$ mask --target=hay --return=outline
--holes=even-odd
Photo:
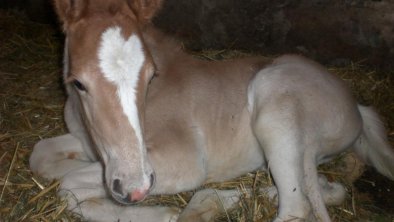
[[[28,168],[28,161],[33,145],[41,138],[54,136],[64,133],[64,125],[62,119],[62,111],[64,95],[60,87],[59,74],[61,57],[60,40],[56,31],[47,26],[32,23],[21,13],[0,11],[0,125],[0,152],[1,156],[0,173],[1,192],[0,207],[0,217],[2,221],[49,221],[66,220],[73,221],[76,217],[70,213],[64,211],[66,204],[56,197],[55,193],[59,182],[49,182],[38,178],[34,178]]]
[[[34,144],[41,139],[63,134],[65,130],[62,116],[64,97],[61,81],[61,49],[62,37],[55,28],[30,22],[23,13],[12,11],[0,11],[0,148],[0,221],[80,221],[80,219],[66,210],[66,203],[57,197],[58,181],[47,181],[32,175],[28,167],[28,160]],[[390,130],[390,141],[394,143],[394,96],[393,73],[371,71],[356,63],[349,67],[341,68],[329,68],[334,72],[339,74],[351,87],[360,101],[364,104],[371,104],[378,108]],[[265,172],[255,172],[225,183],[205,185],[208,187],[222,189],[239,189],[244,195],[237,209],[218,216],[217,221],[268,221],[275,216],[276,208],[258,188],[271,185],[272,181]],[[371,208],[372,202],[358,193],[351,184],[347,183],[348,197],[342,206],[328,208],[334,221],[356,221],[368,218],[372,220],[389,221],[391,216],[376,208]],[[155,205],[159,204],[172,206],[185,207],[194,191],[171,196],[161,196],[149,198],[144,204]],[[197,55],[212,60],[233,57],[244,56],[245,52],[223,51],[207,51]],[[328,176],[336,180],[344,181],[344,175],[337,170],[341,157],[320,170]],[[253,189],[253,195],[249,195],[245,190],[246,187]]]

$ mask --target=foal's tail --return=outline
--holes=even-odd
[[[366,163],[371,165],[375,167],[375,169],[383,175],[394,181],[394,151],[389,144],[387,138],[385,129],[378,115],[372,108],[359,105],[358,104],[358,108],[361,114],[363,122],[363,129],[361,134],[354,144],[355,151]]]

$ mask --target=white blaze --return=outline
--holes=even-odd
[[[141,40],[135,35],[131,35],[127,40],[122,36],[120,27],[113,27],[108,29],[102,34],[101,41],[101,45],[99,51],[99,66],[105,78],[115,84],[117,88],[117,93],[124,113],[127,117],[136,134],[138,141],[139,148],[142,149],[143,143],[141,130],[136,101],[136,89],[139,77],[139,73],[143,65],[145,58],[143,53]]]

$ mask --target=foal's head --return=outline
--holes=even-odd
[[[147,157],[143,131],[144,125],[144,103],[147,85],[153,74],[154,70],[152,59],[143,42],[140,31],[141,26],[147,23],[159,5],[158,0],[56,0],[55,4],[58,15],[63,24],[66,35],[64,76],[67,84],[74,88],[80,99],[82,107],[81,111],[84,122],[102,160],[105,168],[105,176],[106,184],[110,193],[117,201],[127,204],[141,201],[148,193],[154,182],[154,173]]]

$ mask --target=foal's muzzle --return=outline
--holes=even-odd
[[[141,187],[142,188],[133,188],[135,189],[129,191],[125,191],[124,182],[120,179],[115,179],[112,181],[112,185],[110,188],[110,192],[113,198],[118,202],[122,204],[127,205],[135,204],[145,199],[146,197],[149,193],[151,189],[152,189],[155,182],[155,177],[154,173],[151,173],[149,179],[149,185]]]

